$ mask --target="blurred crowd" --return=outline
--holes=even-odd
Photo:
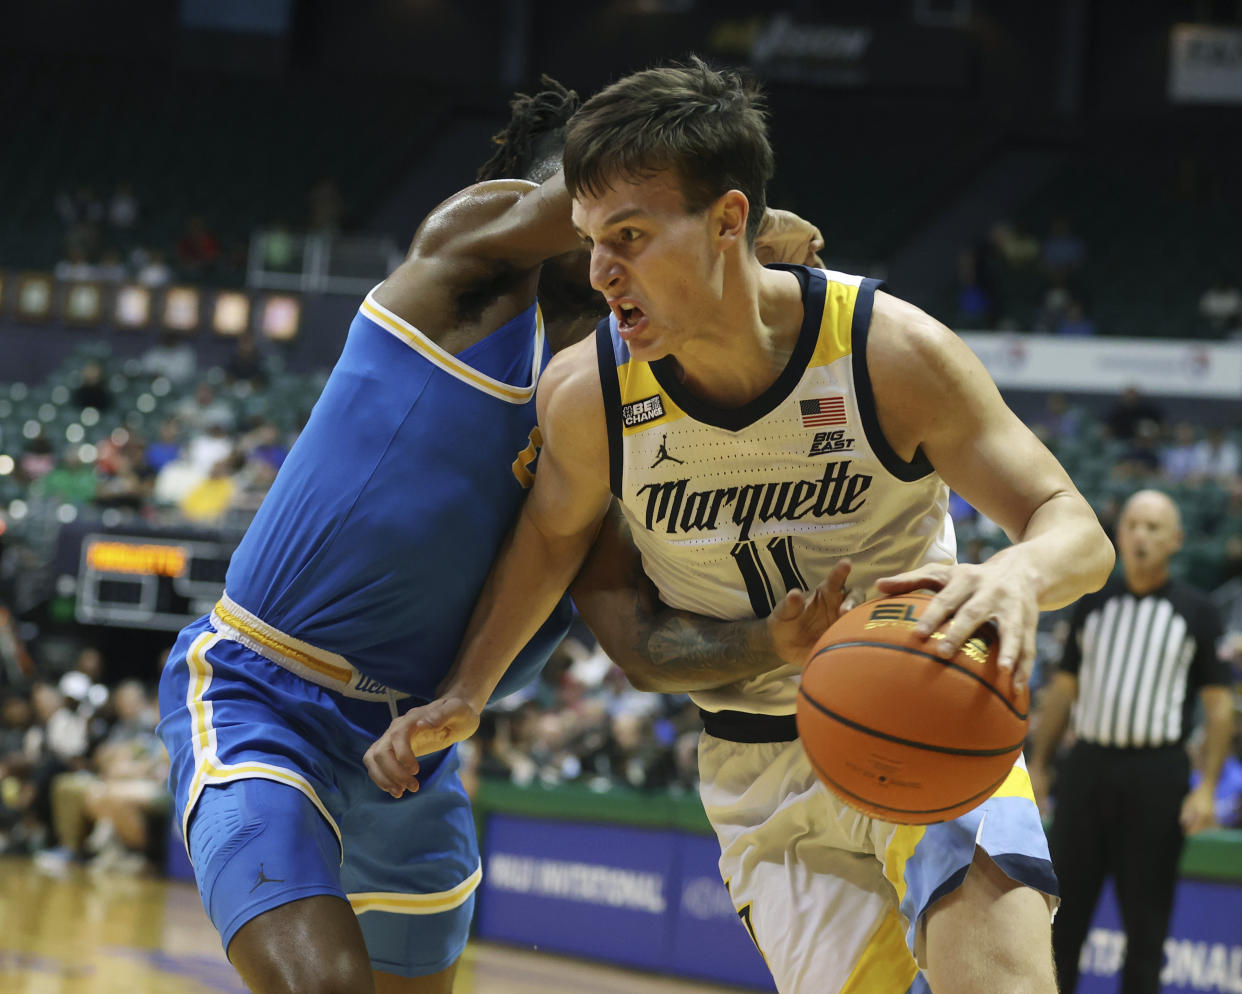
[[[153,289],[177,281],[239,285],[246,270],[249,232],[224,234],[214,228],[204,213],[191,213],[168,227],[164,211],[145,210],[138,194],[131,183],[119,182],[104,196],[89,184],[60,190],[54,197],[53,211],[61,236],[60,257],[52,270],[57,279],[68,282],[136,283]],[[339,188],[333,179],[323,176],[307,192],[305,217],[295,219],[297,230],[315,234],[335,234],[342,230],[346,217],[346,204]],[[263,263],[274,270],[291,271],[300,266],[293,234],[285,220],[274,219],[262,245]],[[146,215],[159,214],[158,220]]]
[[[103,682],[103,661],[97,650],[83,647],[73,667],[58,674],[43,668],[33,669],[29,680],[0,685],[0,853],[33,856],[40,870],[61,875],[73,864],[83,864],[95,871],[134,873],[155,870],[163,865],[170,805],[165,783],[168,771],[167,753],[154,732],[158,716],[153,687],[135,679],[110,686]]]
[[[949,323],[957,329],[1022,331],[1075,337],[1135,333],[1122,328],[1099,328],[1092,314],[1087,243],[1067,216],[1053,216],[1041,235],[1026,229],[1022,224],[1009,220],[997,221],[977,244],[960,250],[958,258],[955,298],[949,310]],[[1194,315],[1187,315],[1174,335],[1184,330],[1193,337],[1207,340],[1242,339],[1242,266],[1212,274],[1210,283],[1203,286]]]
[[[194,348],[179,336],[167,335],[137,362],[135,371],[149,386],[147,414],[159,414],[136,422],[121,412],[102,362],[88,359],[76,375],[74,386],[61,388],[69,414],[66,443],[51,437],[48,428],[32,418],[23,427],[24,438],[9,475],[21,487],[25,510],[38,503],[80,509],[125,511],[150,519],[169,518],[204,524],[218,523],[232,515],[243,525],[260,504],[297,433],[297,426],[283,432],[261,409],[248,412],[240,401],[263,389],[269,379],[265,363],[251,337],[241,337],[227,365],[200,378]],[[97,425],[104,420],[116,423],[98,443],[83,443],[86,425]]]

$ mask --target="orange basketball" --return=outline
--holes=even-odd
[[[999,674],[996,630],[990,625],[980,628],[950,660],[935,654],[936,638],[923,639],[913,634],[914,625],[933,595],[924,591],[867,602],[844,615],[824,633],[804,670],[797,708],[797,727],[804,750],[823,783],[844,802],[868,815],[900,824],[927,824],[951,820],[979,805],[1001,786],[1024,745],[1030,693],[1012,694],[1010,679]]]

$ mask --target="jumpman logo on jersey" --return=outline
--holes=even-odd
[[[266,876],[264,869],[264,865],[261,861],[257,879],[251,889],[250,893],[253,893],[261,884],[272,882],[285,882],[283,878],[271,878]]]
[[[671,461],[680,464],[684,464],[684,461],[671,455],[667,449],[667,435],[663,434],[661,444],[658,449],[656,458],[649,468],[654,468],[664,461]]]

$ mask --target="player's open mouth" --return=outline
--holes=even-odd
[[[645,320],[645,313],[637,305],[627,302],[618,304],[615,307],[618,329],[624,337],[634,333]]]

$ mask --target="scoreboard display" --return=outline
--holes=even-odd
[[[74,616],[80,623],[175,631],[210,610],[223,592],[228,561],[238,541],[219,534],[147,533],[96,529],[62,536],[60,590],[74,593]],[[68,556],[77,551],[75,573],[68,573]]]

